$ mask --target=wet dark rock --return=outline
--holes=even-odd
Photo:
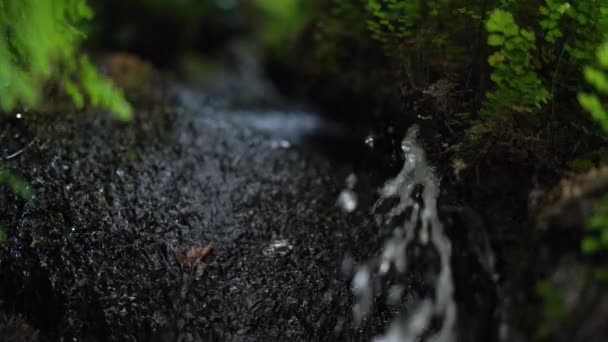
[[[545,192],[536,192],[531,196],[531,200],[535,205],[536,212],[534,213],[539,226],[545,229],[549,228],[565,230],[579,228],[585,225],[585,220],[594,212],[593,203],[603,196],[608,192],[608,168],[605,167],[597,169],[593,169],[585,173],[564,178],[557,185]]]
[[[352,163],[333,161],[307,140],[315,126],[298,135],[298,113],[286,113],[286,121],[295,120],[296,133],[270,132],[252,124],[270,114],[264,111],[244,113],[215,102],[201,93],[189,93],[196,101],[138,114],[135,123],[122,125],[98,115],[78,114],[59,117],[30,116],[21,121],[4,125],[8,133],[1,138],[1,152],[6,154],[35,140],[25,152],[7,162],[10,167],[28,179],[36,194],[34,200],[23,201],[3,187],[0,193],[0,224],[5,228],[9,240],[0,247],[0,295],[3,311],[20,313],[48,340],[157,340],[161,341],[352,340],[369,338],[374,332],[371,326],[356,331],[352,325],[349,281],[340,271],[345,252],[361,261],[380,244],[381,234],[364,209],[345,214],[335,206],[346,176],[353,171]],[[177,257],[190,247],[213,245],[213,254],[205,257],[205,269],[183,267]],[[373,182],[358,174],[364,195],[358,199],[362,209],[373,201]],[[290,148],[273,148],[272,141],[289,140]]]

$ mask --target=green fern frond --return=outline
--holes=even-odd
[[[104,78],[88,63],[84,62],[77,48],[85,35],[76,28],[81,22],[92,18],[93,14],[85,0],[22,0],[0,2],[0,34],[4,39],[4,43],[0,45],[0,110],[10,111],[19,106],[37,106],[40,102],[43,85],[48,81],[63,81],[64,88],[77,107],[82,107],[88,97],[90,105],[111,111],[119,118],[128,119],[131,115],[131,109],[120,93],[109,81]]]

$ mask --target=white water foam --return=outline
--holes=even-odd
[[[371,260],[358,268],[352,281],[352,290],[357,300],[353,308],[355,321],[359,322],[372,312],[375,290],[373,278],[386,276],[391,270],[403,275],[408,272],[407,251],[417,238],[424,247],[434,249],[438,255],[440,268],[434,280],[434,295],[424,299],[404,317],[394,320],[383,336],[376,337],[373,342],[397,342],[418,341],[425,335],[425,341],[442,342],[451,342],[455,340],[456,306],[453,297],[454,287],[450,263],[451,253],[451,244],[437,213],[437,201],[440,183],[432,167],[428,165],[424,151],[417,143],[418,127],[413,125],[408,131],[401,145],[405,158],[403,168],[396,177],[386,182],[380,192],[381,197],[374,207],[374,211],[385,201],[392,198],[398,199],[398,203],[393,206],[384,218],[389,222],[409,212],[406,218],[395,228],[393,236],[386,241],[378,260]],[[403,288],[393,285],[389,291],[389,297],[401,297],[390,293],[401,293]],[[422,187],[421,200],[415,200],[415,190]],[[440,328],[430,331],[431,322],[435,323],[440,320]]]

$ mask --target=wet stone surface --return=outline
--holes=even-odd
[[[27,203],[3,187],[0,193],[0,223],[9,238],[0,248],[0,308],[6,312],[23,314],[46,340],[269,341],[366,340],[379,330],[370,328],[361,331],[352,327],[352,297],[349,289],[350,279],[341,272],[345,254],[362,261],[380,245],[383,237],[367,210],[376,191],[363,171],[357,174],[358,207],[350,213],[340,209],[336,202],[348,175],[357,169],[345,157],[336,162],[313,137],[319,132],[339,129],[305,113],[260,110],[250,113],[205,98],[204,94],[191,92],[181,95],[177,105],[162,110],[163,120],[149,114],[133,124],[141,128],[124,127],[94,115],[61,120],[7,122],[0,151],[6,155],[33,140],[29,148],[6,164],[29,180],[37,196]],[[190,251],[202,251],[188,263],[183,262]]]

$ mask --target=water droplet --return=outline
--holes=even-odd
[[[271,148],[276,149],[288,149],[291,147],[291,143],[287,140],[283,139],[277,141],[275,140],[271,142]]]
[[[334,333],[337,335],[341,333],[343,331],[344,327],[344,318],[339,318],[334,328]]]
[[[357,205],[357,196],[353,191],[349,190],[343,190],[340,194],[337,201],[338,206],[344,211],[348,213],[352,212],[356,209]]]
[[[369,289],[369,283],[371,274],[367,267],[362,267],[362,268],[358,270],[352,282],[352,288],[354,293],[360,293],[365,291],[365,290]]]
[[[343,258],[343,260],[341,264],[341,270],[344,275],[350,275],[352,272],[354,264],[354,261],[352,257],[353,256],[347,255]]]
[[[375,143],[375,137],[371,134],[365,138],[365,143],[368,147],[373,148]]]
[[[383,260],[379,269],[379,273],[382,274],[387,274],[390,269],[390,265],[391,265],[389,260]]]
[[[287,239],[281,239],[271,242],[262,252],[265,256],[270,257],[275,255],[284,256],[288,254],[293,248],[293,244],[292,246]]]
[[[348,177],[346,179],[346,184],[347,188],[351,190],[355,187],[357,182],[357,178],[355,174],[354,173],[350,173]]]

